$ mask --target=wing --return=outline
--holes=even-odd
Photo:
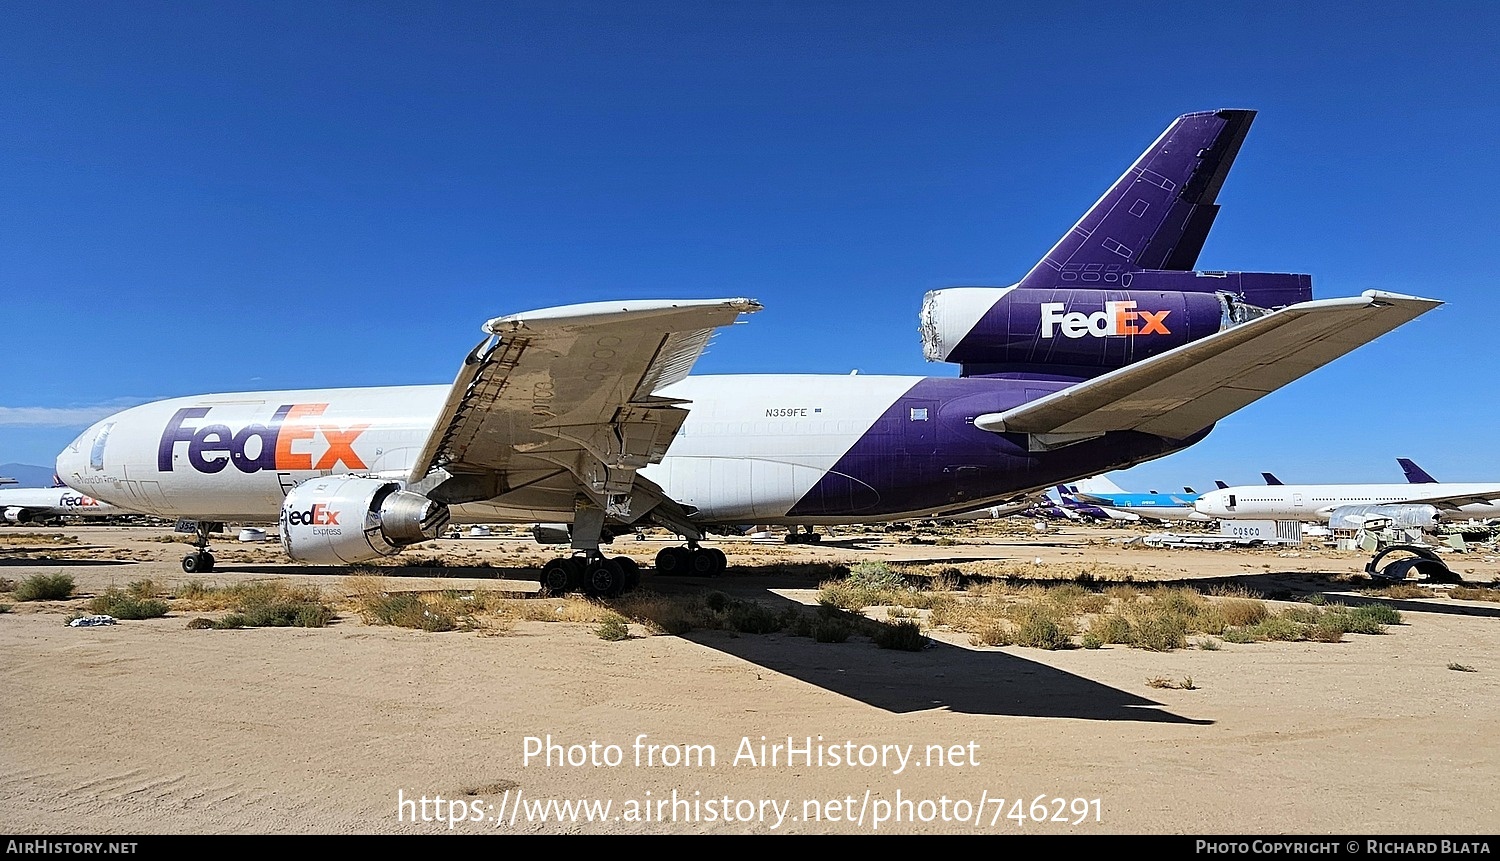
[[[1494,506],[1500,501],[1500,484],[1487,487],[1469,485],[1459,492],[1455,492],[1451,489],[1443,493],[1436,493],[1425,496],[1406,498],[1395,504],[1430,504],[1438,508],[1455,512],[1465,506],[1474,505]],[[1438,490],[1442,489],[1442,484],[1434,484],[1433,489]]]
[[[1113,431],[1134,430],[1175,439],[1188,437],[1248,404],[1441,304],[1434,300],[1368,290],[1359,297],[1311,301],[1290,306],[1001,413],[976,417],[975,426],[987,431],[1031,434],[1033,447],[1050,448]]]
[[[762,309],[754,300],[737,298],[713,300],[650,300],[592,303],[551,308],[492,319],[483,326],[489,336],[467,356],[440,414],[408,477],[411,485],[430,477],[470,479],[467,493],[461,480],[449,497],[455,501],[469,501],[565,472],[575,479],[578,491],[600,504],[636,488],[636,470],[661,459],[686,416],[685,402],[654,395],[661,388],[684,378],[706,346],[715,328],[733,323],[740,315]],[[642,478],[641,490],[653,489]]]

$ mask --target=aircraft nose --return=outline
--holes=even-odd
[[[70,445],[62,450],[57,456],[55,462],[56,476],[65,483],[70,476],[82,473],[83,459],[74,446]]]
[[[84,475],[87,467],[94,442],[104,430],[107,421],[94,424],[86,429],[58,454],[55,462],[56,476],[65,483],[70,483],[71,477]]]

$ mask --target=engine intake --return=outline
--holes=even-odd
[[[340,475],[308,480],[288,493],[280,513],[281,541],[284,551],[294,560],[315,564],[350,564],[393,555],[409,545],[438,537],[450,518],[447,507],[420,494],[402,489],[399,482],[358,476]]]

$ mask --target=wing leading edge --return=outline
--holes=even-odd
[[[1185,438],[1275,390],[1443,303],[1435,300],[1371,290],[1357,297],[1313,301],[1296,304],[1000,413],[981,415],[973,423],[984,431],[1029,433],[1033,448],[1051,448],[1114,431],[1133,430],[1175,439]]]

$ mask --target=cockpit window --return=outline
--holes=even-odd
[[[103,424],[94,439],[90,455],[90,467],[95,470],[101,470],[105,467],[103,461],[105,446],[114,422]]]

